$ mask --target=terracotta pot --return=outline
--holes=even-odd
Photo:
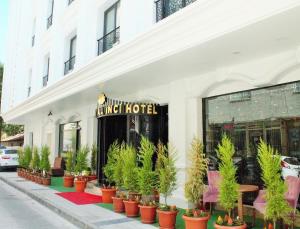
[[[138,202],[134,201],[127,200],[125,201],[124,199],[123,203],[124,201],[125,208],[125,212],[127,217],[137,217],[139,215],[139,211]]]
[[[156,208],[158,207],[154,206],[147,206],[139,205],[141,217],[141,222],[145,224],[153,224],[155,222],[156,218]]]
[[[101,188],[102,195],[102,199],[103,203],[113,203],[112,196],[113,198],[116,194],[116,189],[112,188],[111,189],[107,188]]]
[[[219,225],[215,223],[214,226],[214,228],[219,229],[246,229],[247,227],[247,225],[246,224],[239,226],[225,226]]]
[[[207,227],[207,223],[210,217],[211,216],[199,217],[190,217],[183,215],[182,218],[184,219],[185,223],[185,228],[188,229],[206,229]]]
[[[74,176],[64,176],[63,179],[63,183],[64,187],[73,187],[74,185]]]
[[[113,203],[113,207],[115,212],[119,213],[123,213],[125,211],[125,207],[123,201],[123,199],[121,198],[116,197],[112,197]]]
[[[160,229],[175,229],[176,219],[176,218],[178,211],[164,211],[157,209],[158,218],[159,222]]]
[[[45,177],[47,178],[43,177],[42,180],[43,185],[45,185],[49,186],[51,183],[51,178],[49,177]]]
[[[89,175],[88,177],[87,175],[88,181],[96,180],[97,178],[97,176],[95,175]]]
[[[84,180],[76,180],[74,181],[75,187],[76,192],[84,192],[86,185],[86,181]]]

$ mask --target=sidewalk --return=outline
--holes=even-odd
[[[122,214],[118,214],[106,209],[93,204],[83,205],[77,205],[60,197],[56,194],[58,191],[49,188],[26,180],[17,176],[17,173],[13,172],[0,172],[0,180],[1,180],[26,194],[43,205],[47,207],[59,215],[72,223],[80,228],[91,229],[101,228],[106,229],[120,228],[125,229],[150,229],[156,228],[155,226],[142,224],[141,222],[135,219],[128,218]]]

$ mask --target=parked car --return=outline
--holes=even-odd
[[[282,173],[282,178],[284,179],[288,176],[292,176],[299,177],[300,171],[300,164],[299,160],[295,157],[281,156],[281,164],[282,170],[281,175]]]
[[[4,149],[0,149],[0,171],[7,168],[17,168],[18,164],[18,157],[17,150],[13,148],[6,148]]]

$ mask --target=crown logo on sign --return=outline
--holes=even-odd
[[[98,105],[102,105],[106,102],[107,98],[105,94],[103,92],[100,96],[99,94],[98,101]]]

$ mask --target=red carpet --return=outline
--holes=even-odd
[[[62,193],[55,193],[58,195],[78,205],[90,204],[101,203],[102,201],[102,196],[95,195],[87,193],[73,192],[64,192]]]

